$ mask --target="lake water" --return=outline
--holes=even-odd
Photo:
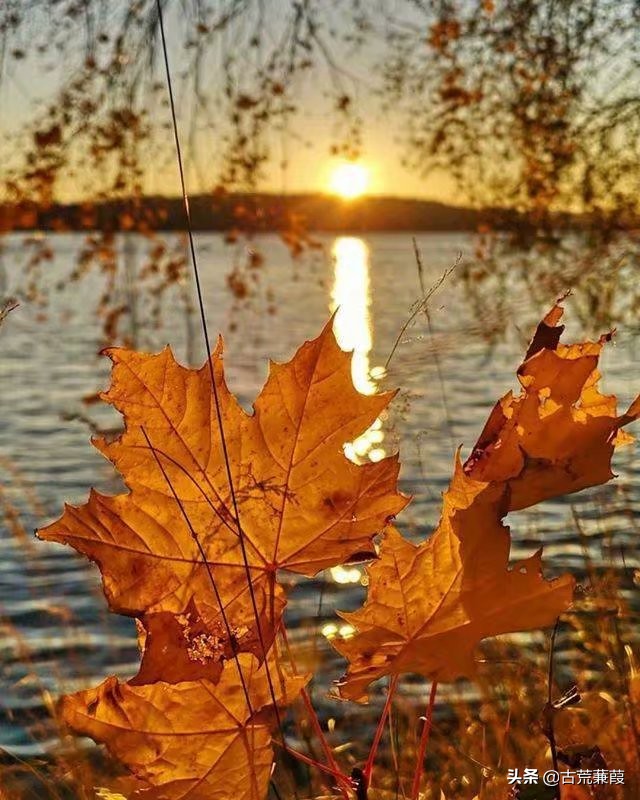
[[[210,331],[225,335],[225,363],[230,387],[248,407],[265,379],[268,359],[287,360],[301,342],[317,335],[331,312],[339,307],[335,328],[342,347],[355,350],[353,374],[357,387],[366,392],[380,385],[402,387],[390,417],[370,436],[353,444],[362,459],[375,458],[399,448],[402,462],[401,487],[415,498],[400,520],[400,527],[418,539],[431,532],[439,516],[440,493],[447,487],[455,447],[462,442],[468,454],[496,398],[515,385],[515,373],[536,320],[556,298],[533,301],[520,275],[507,276],[508,296],[504,321],[490,297],[474,305],[454,277],[448,278],[430,302],[431,332],[422,313],[401,336],[385,376],[382,369],[421,291],[411,237],[405,234],[376,234],[365,237],[322,237],[324,249],[293,263],[282,243],[267,236],[258,243],[266,259],[255,300],[239,307],[226,286],[226,277],[237,255],[216,235],[198,236],[198,250]],[[82,239],[73,235],[51,236],[52,258],[45,266],[43,282],[53,288],[48,309],[25,301],[0,328],[0,467],[3,507],[15,510],[28,532],[59,516],[64,502],[83,503],[91,486],[117,493],[121,486],[110,465],[91,447],[89,426],[83,414],[102,427],[118,426],[118,416],[109,409],[82,405],[82,398],[107,386],[109,361],[99,355],[102,323],[96,310],[104,279],[94,273],[66,290],[54,288],[74,267]],[[46,750],[57,741],[46,706],[62,692],[98,683],[112,673],[127,677],[136,671],[138,658],[133,621],[107,613],[97,569],[68,548],[21,537],[5,519],[0,541],[0,747],[21,758]],[[625,548],[624,590],[632,597],[634,571],[639,565],[633,519],[640,507],[640,450],[635,444],[616,456],[616,482],[509,518],[514,538],[512,557],[524,557],[543,543],[549,576],[568,568],[581,575],[585,559],[571,519],[571,502],[580,514],[593,560],[604,566]],[[361,601],[360,570],[334,570],[292,587],[287,619],[295,637],[314,637],[325,659],[327,680],[314,691],[324,716],[340,717],[346,712],[323,697],[331,679],[340,677],[343,665],[325,640],[336,625],[335,609],[354,609]],[[623,321],[603,360],[604,389],[616,392],[624,405],[638,388],[638,322]],[[160,328],[145,325],[144,300],[139,300],[137,338],[141,349],[158,350],[169,341],[181,357],[186,351],[185,319],[177,296],[167,296]],[[431,286],[458,257],[470,258],[472,239],[458,234],[420,234],[417,238],[424,262],[426,286]],[[26,248],[13,238],[0,256],[7,295],[18,286]],[[567,303],[568,332],[575,337],[584,333],[573,315],[571,298]],[[408,681],[403,690],[422,701],[425,686]],[[141,262],[145,242],[129,240],[129,251]],[[488,336],[505,322],[505,336]]]

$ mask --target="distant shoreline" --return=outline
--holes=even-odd
[[[296,236],[303,238],[314,233],[344,234],[408,232],[475,232],[482,230],[531,232],[536,226],[524,215],[510,208],[475,208],[451,205],[430,200],[383,196],[370,196],[348,201],[329,194],[307,193],[280,195],[269,193],[244,194],[238,193],[197,194],[189,198],[193,231],[229,233],[235,231],[251,234],[282,232],[294,241]],[[0,204],[0,232],[19,231],[87,232],[94,230],[116,232],[185,231],[187,226],[181,197],[145,196],[96,202],[54,203],[45,209],[30,201],[17,204]],[[579,230],[602,224],[602,220],[587,214],[563,213],[552,213],[554,230]],[[640,220],[627,220],[625,224],[612,227],[627,231],[640,227]]]
[[[509,227],[518,218],[514,211],[487,209],[481,210],[418,199],[378,196],[365,197],[349,201],[319,193],[280,195],[262,193],[257,194],[195,195],[189,199],[194,231],[228,232],[238,230],[262,233],[284,230],[333,233],[433,231],[476,231],[480,225],[490,223],[494,228]],[[181,197],[148,196],[140,198],[87,203],[54,204],[43,209],[32,203],[0,205],[0,231],[88,231],[92,230],[123,231],[130,230],[185,231],[185,217]]]

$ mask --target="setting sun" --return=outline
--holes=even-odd
[[[369,184],[369,171],[364,165],[352,162],[343,162],[335,167],[331,173],[329,180],[330,191],[346,199],[352,199],[360,196],[364,194]]]

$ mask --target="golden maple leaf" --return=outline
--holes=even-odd
[[[249,654],[239,654],[237,662],[227,661],[216,684],[205,679],[174,684],[161,682],[143,685],[121,683],[111,676],[98,687],[65,696],[62,702],[62,713],[65,720],[75,731],[105,743],[110,752],[129,768],[140,781],[137,792],[145,797],[152,788],[152,796],[175,800],[261,800],[266,795],[273,759],[266,707],[272,702],[265,664],[259,666],[256,658]],[[270,670],[278,704],[287,705],[297,696],[307,679],[280,673],[271,658]]]
[[[361,467],[349,462],[342,446],[371,425],[389,403],[392,393],[363,397],[352,387],[350,357],[337,346],[330,323],[316,340],[304,344],[288,364],[271,364],[269,377],[250,415],[242,409],[225,385],[220,342],[209,364],[196,371],[177,364],[169,348],[154,356],[116,348],[108,352],[114,363],[111,386],[103,397],[123,414],[126,431],[114,441],[99,439],[94,442],[124,476],[129,492],[109,497],[92,491],[86,505],[66,508],[61,519],[39,532],[40,538],[67,543],[99,564],[111,610],[137,617],[143,662],[137,675],[125,684],[109,677],[101,686],[62,698],[62,718],[75,730],[104,743],[144,784],[145,793],[164,798],[229,798],[253,800],[264,796],[273,761],[268,723],[274,705],[291,701],[306,679],[284,675],[273,649],[266,657],[284,606],[283,591],[275,580],[278,568],[309,576],[359,555],[373,553],[372,539],[408,500],[397,492],[398,456]],[[226,435],[221,441],[218,414]]]
[[[95,440],[95,447],[111,460],[125,480],[129,493],[108,497],[93,491],[83,507],[66,506],[62,518],[38,532],[41,538],[66,543],[98,563],[111,610],[140,618],[150,634],[145,652],[147,674],[160,675],[178,650],[198,649],[209,658],[194,658],[185,678],[215,677],[222,657],[244,649],[262,656],[262,645],[271,643],[286,601],[275,572],[283,568],[309,577],[356,554],[373,555],[372,539],[408,501],[397,490],[398,456],[359,467],[346,459],[342,446],[369,427],[389,403],[394,393],[363,396],[352,386],[350,357],[338,347],[330,322],[318,338],[303,345],[288,364],[270,364],[269,376],[249,415],[229,392],[224,379],[221,341],[212,356],[212,362],[195,371],[177,364],[169,347],[155,356],[117,348],[106,351],[113,361],[112,384],[102,397],[123,414],[126,430],[116,441]],[[225,433],[229,474],[220,437],[218,410]],[[178,628],[174,637],[161,636],[166,623]],[[214,403],[212,373],[219,403]]]
[[[340,615],[358,631],[354,636],[332,640],[333,646],[350,661],[348,672],[340,685],[341,696],[361,701],[369,683],[383,676],[415,672],[439,681],[475,674],[474,649],[483,638],[501,633],[538,628],[549,624],[570,604],[573,591],[573,579],[567,575],[547,583],[541,575],[541,552],[509,568],[510,530],[500,522],[506,512],[505,486],[475,481],[467,477],[458,458],[454,478],[443,499],[443,516],[432,537],[419,546],[408,542],[394,528],[387,532],[381,548],[380,559],[368,568],[369,586],[366,604],[356,612]]]
[[[517,398],[510,391],[496,404],[465,466],[466,475],[486,482],[507,481],[509,485],[508,510],[523,509],[546,499],[607,482],[612,477],[611,460],[615,447],[633,440],[620,429],[640,415],[640,396],[624,415],[618,416],[615,395],[603,396],[598,389],[599,374],[597,366],[602,347],[612,338],[608,333],[598,341],[565,346],[558,342],[564,326],[556,326],[562,315],[562,307],[558,303],[539,325],[523,364],[517,374],[523,390]]]
[[[524,389],[517,399],[509,393],[496,405],[480,438],[464,468],[457,458],[453,481],[444,496],[442,517],[434,534],[419,547],[408,542],[395,530],[388,532],[382,545],[380,560],[369,568],[368,600],[359,611],[342,615],[356,630],[355,636],[333,639],[334,646],[350,663],[339,688],[343,697],[362,700],[367,687],[374,679],[414,671],[437,681],[475,674],[474,649],[484,637],[548,625],[570,605],[574,580],[566,575],[548,583],[541,575],[541,552],[509,567],[510,535],[502,520],[508,511],[529,506],[546,499],[607,481],[611,476],[610,461],[615,445],[629,438],[620,436],[620,427],[638,416],[640,405],[638,398],[625,415],[617,417],[615,397],[605,397],[597,391],[597,359],[604,341],[566,347],[559,345],[561,308],[557,304],[539,326],[525,361],[517,372]]]

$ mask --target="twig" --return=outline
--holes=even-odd
[[[19,307],[19,303],[16,301],[6,301],[0,311],[0,326],[2,323],[9,314],[9,313]]]
[[[351,789],[352,785],[350,779],[346,778],[340,771],[335,771],[331,768],[315,760],[293,748],[289,745],[284,745],[279,741],[274,739],[273,743],[278,746],[282,747],[285,752],[306,764],[320,770],[333,777],[340,783],[346,780],[348,788]]]
[[[332,750],[325,736],[314,708],[306,688],[301,689],[301,695],[313,728],[320,742],[329,766],[334,774],[340,774],[344,776],[344,781],[348,783],[348,777],[342,773],[336,761]],[[348,796],[343,782],[340,782],[340,789],[342,796],[347,800]]]
[[[158,454],[152,443],[144,426],[142,426],[141,431],[161,473],[168,486],[195,543],[206,571],[216,599],[226,631],[230,641],[233,639],[232,630],[225,611],[224,604],[211,569],[211,565],[197,533],[186,511],[184,504],[178,495]],[[239,676],[248,710],[250,714],[254,713],[246,681],[241,668],[237,652],[234,652],[233,656]]]
[[[394,355],[396,350],[399,345],[406,330],[419,314],[426,309],[431,298],[453,272],[457,267],[461,259],[461,254],[459,253],[454,264],[446,270],[423,297],[420,301],[416,303],[409,317],[403,325],[395,341],[391,351],[384,365],[384,369],[387,370]]]
[[[306,709],[314,731],[321,745],[329,766],[333,774],[341,774],[344,780],[339,787],[344,800],[348,800],[348,795],[344,785],[349,786],[350,782],[348,776],[342,772],[336,760],[332,749],[322,729],[321,725],[309,694],[305,686],[301,691],[301,696]],[[282,623],[280,630],[291,666],[296,674],[298,672],[290,646],[285,626]]]
[[[395,794],[397,799],[399,793],[400,783],[399,779],[400,771],[400,763],[397,739],[397,727],[394,721],[393,709],[390,709],[388,717],[389,723],[389,741],[392,760],[395,773]]]
[[[550,746],[552,761],[554,771],[558,772],[558,760],[556,743],[554,729],[554,710],[552,700],[552,689],[554,677],[554,664],[553,659],[555,643],[560,621],[559,616],[555,623],[551,637],[549,650],[548,667],[548,683],[547,702],[545,710],[544,731]],[[555,787],[555,796],[556,800],[560,800],[560,792],[559,787]]]
[[[428,304],[424,304],[424,312],[427,322],[429,337],[429,341],[432,351],[438,379],[442,403],[448,430],[451,448],[455,450],[454,432],[452,419],[448,405],[444,378],[438,350],[435,344],[435,340],[430,310]],[[415,237],[413,237],[413,246],[417,265],[422,297],[426,297],[426,288],[424,278],[424,269],[421,254]]]
[[[433,681],[431,687],[428,705],[425,715],[425,719],[421,735],[412,786],[411,795],[411,800],[417,800],[419,795],[420,783],[425,755],[432,727],[433,715],[435,701],[438,685],[438,681]]]
[[[264,660],[266,678],[283,747],[287,749],[283,725],[267,658],[267,647],[264,639],[259,612],[252,581],[244,534],[241,524],[237,494],[233,481],[231,464],[223,422],[222,409],[215,377],[211,347],[198,264],[190,209],[189,196],[187,191],[177,117],[166,38],[162,4],[161,0],[156,0],[156,5],[169,102],[181,191],[187,228],[189,248],[192,263],[202,331],[205,346],[221,448],[235,519],[237,524],[240,546],[253,612],[256,622],[258,637]]]
[[[395,692],[398,680],[398,676],[393,676],[390,680],[385,703],[376,730],[371,748],[364,769],[362,770],[364,778],[368,784],[370,780],[377,751],[380,742],[383,734],[384,728],[391,704],[392,699]]]
[[[512,711],[511,702],[511,697],[509,701],[507,718],[505,726],[504,733],[501,745],[500,753],[498,761],[497,768],[500,769],[502,765],[507,743],[508,737],[510,732]]]

